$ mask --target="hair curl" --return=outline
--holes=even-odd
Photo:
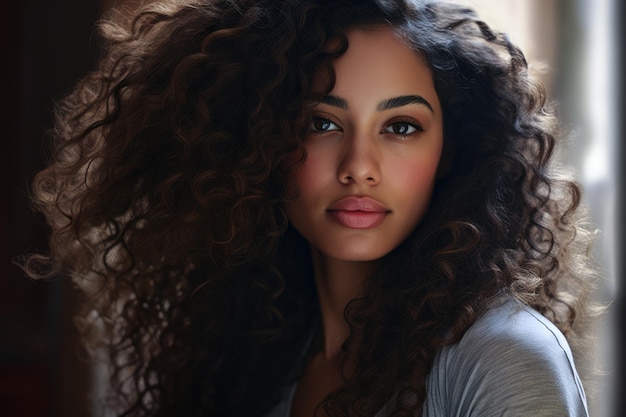
[[[54,154],[50,165],[35,178],[33,198],[52,226],[50,257],[31,257],[26,269],[35,276],[40,261],[71,275],[84,296],[78,318],[90,347],[107,349],[112,369],[112,405],[124,416],[260,415],[277,401],[317,311],[306,242],[289,226],[281,205],[292,185],[291,173],[306,156],[300,140],[308,129],[310,117],[302,103],[322,97],[313,88],[313,77],[326,71],[329,91],[333,84],[332,61],[348,48],[346,32],[355,27],[389,25],[430,64],[444,115],[444,155],[430,210],[412,236],[383,259],[379,272],[368,280],[365,296],[350,303],[345,312],[352,331],[343,348],[359,364],[344,386],[322,403],[328,415],[371,415],[395,397],[395,415],[411,415],[421,407],[426,395],[425,379],[438,349],[457,340],[499,294],[510,293],[550,318],[569,338],[573,336],[586,287],[588,233],[578,220],[579,186],[553,168],[550,160],[560,132],[542,87],[530,75],[523,54],[502,34],[491,30],[472,10],[453,4],[389,0],[349,1],[297,0],[196,0],[148,4],[129,22],[106,21],[101,28],[109,44],[97,70],[86,77],[58,107]],[[330,39],[340,40],[336,49],[327,50]]]

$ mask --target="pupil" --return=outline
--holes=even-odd
[[[321,130],[326,130],[330,127],[330,123],[328,120],[322,119],[317,119],[315,122],[315,128],[318,130],[323,131]]]

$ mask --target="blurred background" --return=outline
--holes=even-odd
[[[22,0],[18,2],[6,1],[0,4],[2,55],[2,147],[0,153],[0,329],[0,417],[85,417],[94,414],[90,393],[98,391],[97,376],[83,364],[72,323],[73,289],[67,280],[31,281],[11,262],[17,255],[46,251],[46,228],[42,218],[30,210],[28,191],[33,174],[43,166],[46,151],[45,132],[52,126],[54,102],[67,94],[78,79],[94,67],[99,53],[99,38],[93,26],[103,13],[115,8],[132,11],[137,1],[111,0]],[[559,155],[565,166],[573,169],[585,189],[585,203],[590,209],[593,224],[600,230],[594,253],[603,271],[602,279],[594,296],[599,302],[611,304],[608,314],[594,325],[599,369],[590,403],[591,417],[626,416],[622,400],[623,364],[618,358],[621,339],[618,327],[623,311],[621,274],[623,270],[623,170],[621,166],[625,154],[621,139],[624,134],[623,112],[624,86],[622,77],[624,40],[624,7],[619,0],[459,0],[476,8],[493,27],[506,32],[525,51],[533,69],[546,85],[550,94],[557,102],[564,126],[570,133],[567,145]]]

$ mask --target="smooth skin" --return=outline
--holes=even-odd
[[[348,34],[349,46],[346,53],[335,62],[336,83],[329,96],[312,106],[313,119],[310,132],[304,142],[308,158],[295,174],[300,194],[284,204],[290,222],[310,244],[322,320],[321,334],[309,357],[294,398],[292,416],[312,416],[314,408],[330,392],[340,387],[342,380],[337,363],[338,354],[350,331],[343,316],[347,302],[362,295],[365,278],[374,270],[377,261],[398,246],[416,228],[429,206],[443,146],[443,124],[441,107],[426,60],[411,50],[390,27],[355,29]]]

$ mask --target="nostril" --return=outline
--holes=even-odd
[[[354,178],[350,175],[346,175],[345,177],[344,175],[344,182],[348,183],[355,182],[356,182]]]

